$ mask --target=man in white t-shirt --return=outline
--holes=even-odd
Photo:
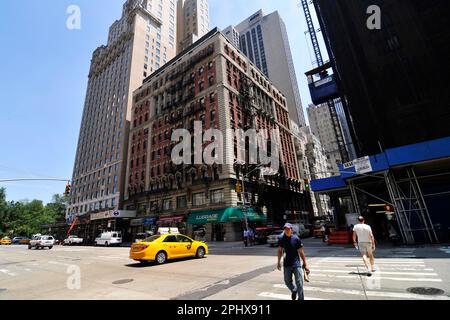
[[[355,248],[359,249],[363,258],[366,267],[368,271],[368,275],[370,276],[371,272],[375,272],[375,265],[373,252],[375,249],[375,241],[371,227],[365,223],[365,218],[361,216],[358,219],[360,223],[353,227],[353,239]],[[368,257],[370,261],[371,268],[369,270]]]

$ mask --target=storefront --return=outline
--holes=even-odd
[[[191,213],[188,219],[188,234],[197,240],[210,241],[241,241],[244,228],[246,224],[246,219],[248,225],[254,228],[259,224],[261,224],[267,221],[267,217],[265,214],[258,212],[252,208],[245,208],[229,207],[222,209],[208,210]]]
[[[131,219],[136,217],[136,211],[130,211],[115,210],[111,211],[107,211],[98,213],[91,214],[90,218],[91,222],[91,240],[97,238],[102,232],[113,231],[117,231],[121,232],[122,236],[123,242],[131,242],[132,240],[131,230],[130,223]]]
[[[155,216],[151,216],[147,217],[144,217],[130,220],[130,225],[132,237],[132,241],[134,242],[137,238],[142,239],[143,237],[147,237],[148,235],[155,234],[157,230],[156,223],[159,217]]]
[[[157,222],[157,224],[156,222],[157,227],[174,227],[178,228],[179,232],[182,234],[186,234],[187,230],[186,216],[185,215],[182,215],[178,216],[161,216]]]

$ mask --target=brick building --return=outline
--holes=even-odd
[[[232,241],[241,240],[243,227],[246,221],[252,227],[268,224],[281,224],[287,220],[294,220],[304,209],[301,183],[285,97],[270,81],[246,56],[236,49],[218,29],[214,29],[146,79],[141,87],[134,92],[133,100],[124,206],[126,210],[137,210],[137,219],[131,220],[134,235],[159,226],[176,226],[189,235],[211,241]],[[194,135],[195,121],[201,121],[203,132],[211,128],[219,130],[223,136],[223,162],[210,165],[203,164],[193,165],[187,164],[175,165],[172,161],[172,149],[179,143],[171,140],[174,129],[186,129]],[[248,152],[249,142],[243,145],[228,129],[278,129],[280,133],[279,156],[280,169],[277,174],[263,176],[256,165],[244,165],[236,163],[238,151],[244,149]],[[244,178],[244,193],[236,192],[236,185]],[[204,148],[211,142],[202,142]]]

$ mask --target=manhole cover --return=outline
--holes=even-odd
[[[419,287],[413,287],[415,288],[411,288],[407,289],[407,291],[414,294],[423,295],[433,296],[442,295],[445,293],[443,290],[435,288]]]
[[[134,281],[134,279],[121,279],[123,280],[118,280],[113,282],[112,284],[124,284],[129,283]]]

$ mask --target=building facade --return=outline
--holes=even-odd
[[[313,134],[310,127],[301,128],[302,132],[306,137],[305,153],[305,157],[307,160],[310,177],[309,181],[326,178],[331,176],[332,167],[327,155],[326,151],[321,144],[320,140]],[[311,199],[314,212],[314,216],[319,217],[330,215],[331,209],[328,196],[323,194],[312,193]]]
[[[288,37],[285,24],[277,11],[265,16],[261,10],[256,13],[236,26],[234,28],[239,36],[239,46],[242,52],[283,92],[286,97],[290,118],[296,122],[299,126],[306,126],[305,118],[298,86],[295,69],[292,56]],[[228,36],[231,42],[235,43],[236,33],[231,31]],[[228,27],[232,30],[234,27]]]
[[[343,163],[338,143],[338,140],[328,105],[322,105],[318,106],[310,104],[307,110],[309,122],[312,134],[319,139],[320,142],[326,153],[326,156],[331,166],[331,171],[328,173],[335,176],[340,175],[339,170],[339,164]]]
[[[94,238],[103,230],[118,227],[121,215],[120,211],[124,193],[126,165],[128,145],[129,124],[131,120],[132,92],[141,85],[143,80],[176,55],[175,0],[163,1],[129,0],[124,4],[122,18],[114,22],[110,28],[107,45],[101,46],[94,51],[90,67],[88,84],[73,173],[70,200],[67,212],[68,221],[73,221],[74,216],[97,215],[93,218],[99,222],[85,233]],[[98,214],[104,212],[103,220]]]
[[[444,58],[450,55],[450,26],[447,18],[450,14],[450,2],[443,0],[417,1],[396,0],[365,2],[367,1],[348,1],[314,0],[314,2],[321,28],[338,80],[339,89],[346,98],[353,129],[358,153],[360,157],[378,153],[383,150],[439,138],[450,136],[450,128],[448,124],[450,120],[450,80],[445,70],[450,70],[450,61]],[[379,14],[381,29],[372,28],[370,23],[377,16],[366,13],[370,5],[377,5],[380,10]]]
[[[303,209],[300,178],[294,148],[294,140],[291,133],[286,99],[278,88],[237,49],[229,41],[218,29],[214,29],[176,57],[163,68],[146,79],[143,85],[134,93],[126,187],[126,209],[137,211],[134,233],[149,231],[156,226],[145,226],[139,219],[155,219],[157,226],[175,226],[188,235],[210,241],[232,241],[241,240],[243,227],[265,224],[280,224]],[[196,121],[201,123],[201,132],[213,128],[219,131],[223,136],[222,154],[224,161],[211,164],[174,164],[172,156],[173,148],[180,142],[172,140],[172,133],[178,129],[185,129],[194,135],[196,131]],[[241,149],[248,153],[250,142],[241,143],[229,129],[256,129],[279,130],[280,134],[278,160],[281,168],[276,174],[263,176],[256,165],[245,165],[236,160]],[[200,141],[200,145],[205,149],[209,143]]]
[[[178,0],[177,7],[177,53],[181,52],[191,45],[210,31],[209,26],[210,21],[208,0]]]

